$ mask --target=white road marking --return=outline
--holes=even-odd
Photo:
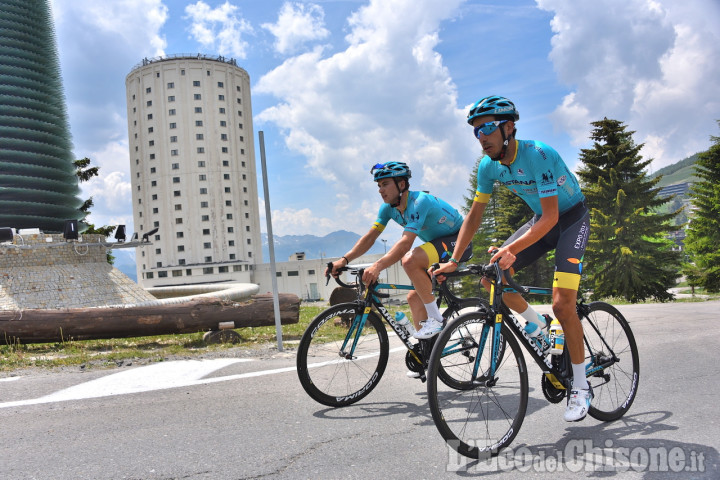
[[[22,378],[22,376],[15,376],[17,377],[12,377],[0,378],[0,382],[7,382],[14,381],[18,380]]]
[[[217,377],[204,378],[218,370],[236,363],[253,361],[249,359],[216,359],[214,360],[188,360],[164,362],[135,368],[112,374],[55,392],[39,398],[0,403],[0,409],[75,400],[80,400],[160,390],[188,386],[195,386],[289,372],[296,370],[296,366]],[[390,353],[406,350],[405,346],[391,349]],[[310,369],[327,363],[326,362],[307,365]],[[23,377],[10,377],[2,380],[20,379]]]

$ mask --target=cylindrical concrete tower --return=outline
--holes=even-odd
[[[47,232],[61,232],[67,219],[80,219],[84,216],[78,209],[82,204],[75,170],[64,96],[50,9],[47,0],[0,0],[0,227],[37,228]]]
[[[152,247],[139,249],[137,258],[138,282],[145,287],[230,281],[251,282],[254,263],[262,263],[262,257],[249,76],[233,59],[202,55],[190,56],[179,55],[144,60],[126,77],[126,85],[134,224],[140,237],[157,228],[158,232],[151,234]]]

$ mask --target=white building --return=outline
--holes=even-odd
[[[140,237],[150,233],[151,247],[138,249],[137,263],[138,283],[144,287],[235,281],[253,284],[252,265],[262,264],[262,258],[249,75],[231,59],[200,55],[190,56],[179,55],[144,60],[127,75],[126,86],[134,225]]]
[[[200,55],[178,55],[144,60],[126,76],[126,90],[134,224],[139,237],[149,234],[150,246],[138,249],[136,258],[138,283],[145,288],[155,287],[230,282],[259,284],[259,293],[272,292],[271,264],[263,262],[262,256],[249,75],[231,59]],[[304,300],[328,299],[337,285],[332,279],[327,286],[324,273],[328,259],[307,260],[296,254],[290,260],[276,263],[276,277],[279,293],[294,293]],[[409,285],[409,280],[398,262],[380,277],[383,282]],[[372,263],[382,255],[367,255],[352,263]],[[406,291],[396,291],[392,296],[405,299]]]
[[[276,263],[276,279],[279,292],[297,294],[302,300],[329,300],[332,291],[339,286],[332,278],[326,286],[326,279],[324,274],[328,261],[334,261],[339,258],[312,259],[308,260],[299,259],[297,253],[287,261]],[[259,293],[265,293],[272,292],[272,283],[271,264],[267,263],[255,266],[255,281],[259,286]],[[380,282],[403,285],[410,285],[410,281],[401,265],[397,263],[384,271],[380,276]],[[382,254],[364,255],[353,261],[351,265],[371,264],[384,255]],[[408,290],[389,290],[391,297],[404,301]],[[354,278],[349,273],[345,273],[341,278],[346,283],[354,282]]]

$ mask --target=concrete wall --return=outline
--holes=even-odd
[[[324,274],[327,262],[338,260],[334,258],[299,260],[293,260],[276,263],[276,276],[279,293],[294,293],[304,300],[316,300],[320,299],[329,300],[331,292],[338,286],[332,278],[327,286]],[[259,293],[272,292],[272,284],[271,267],[269,263],[255,265],[254,281],[259,285]],[[388,283],[403,284],[410,284],[409,279],[398,262],[381,274],[381,281]],[[371,264],[384,255],[375,254],[361,257],[352,262],[352,265]],[[394,298],[404,301],[407,291],[392,292]],[[354,281],[349,274],[345,273],[343,279],[347,283]]]
[[[60,234],[15,235],[12,244],[0,244],[0,310],[74,308],[132,304],[150,301],[156,299],[126,276],[107,262],[108,248],[98,242],[106,240],[102,235],[84,235],[79,242],[66,242]]]

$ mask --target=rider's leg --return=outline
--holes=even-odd
[[[514,293],[503,293],[503,301],[509,308],[518,313],[528,322],[539,324],[540,327],[543,327],[542,322],[539,315],[520,294]],[[490,282],[484,278],[481,281],[486,290],[490,291]]]
[[[441,315],[435,302],[435,298],[432,292],[432,284],[427,272],[430,262],[428,255],[421,247],[416,247],[405,255],[402,261],[402,265],[405,271],[412,283],[415,289],[409,292],[407,297],[416,329],[420,330],[420,322],[425,320],[431,316],[437,319],[442,319]]]
[[[589,389],[585,373],[585,354],[583,340],[583,328],[576,311],[577,290],[554,286],[553,291],[553,311],[556,317],[561,324],[563,329],[565,340],[565,344],[568,350],[573,368],[573,388],[582,389]]]

